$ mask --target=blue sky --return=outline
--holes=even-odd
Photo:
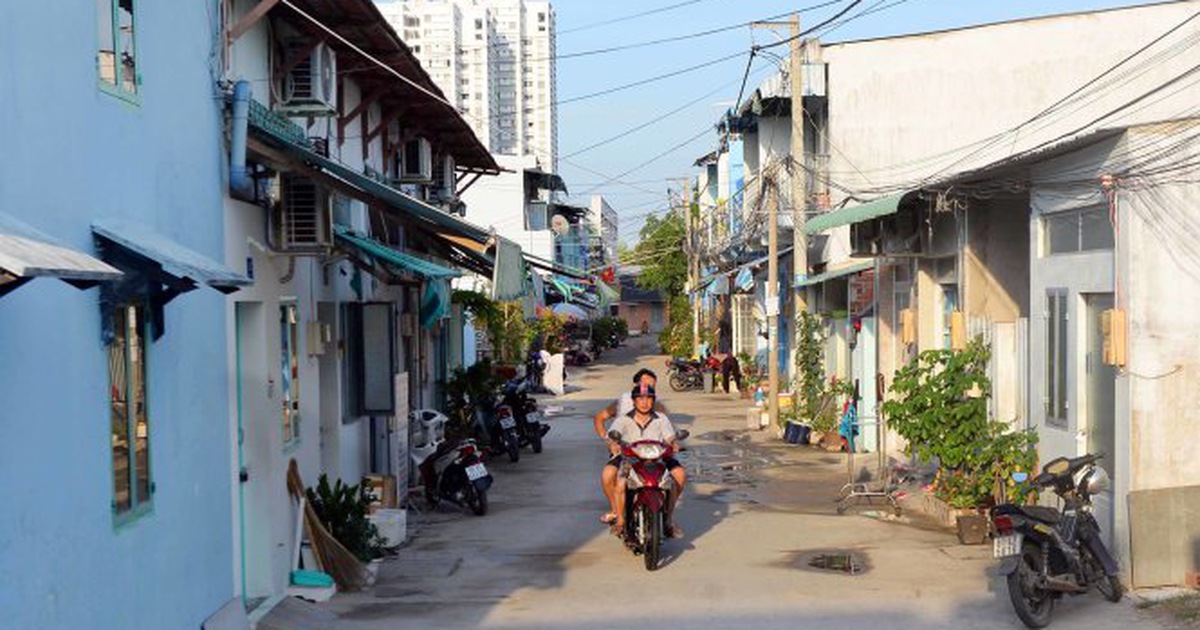
[[[742,27],[699,38],[603,54],[563,58],[574,53],[694,33],[757,20],[824,3],[820,0],[559,0],[553,3],[557,15],[558,101],[562,101],[693,66],[707,64],[694,71],[602,96],[559,105],[559,166],[575,201],[586,201],[585,194],[602,193],[621,216],[620,239],[632,245],[647,212],[663,209],[670,181],[695,174],[692,161],[715,147],[715,133],[708,133],[648,165],[621,177],[619,182],[604,183],[709,128],[735,100],[746,63],[746,56],[709,64],[705,63],[749,49],[752,44],[777,41],[768,30]],[[1042,15],[1146,4],[1142,2],[1087,0],[862,0],[846,17],[876,7],[880,10],[849,22],[822,36],[822,41],[831,42],[930,31]],[[616,135],[693,101],[692,105],[640,131],[590,151],[572,155],[576,151]],[[801,28],[819,23],[845,7],[851,0],[842,1],[801,14]],[[778,62],[759,56],[755,61],[747,91],[774,71]],[[602,25],[608,21],[661,8],[667,9],[645,16]],[[786,55],[786,47],[773,49]],[[786,26],[777,31],[785,36]]]

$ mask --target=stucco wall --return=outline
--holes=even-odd
[[[1028,202],[1025,196],[978,200],[972,199],[964,219],[967,224],[967,245],[961,258],[965,274],[965,311],[972,316],[983,316],[994,322],[1013,322],[1029,314],[1029,275]]]
[[[1182,2],[1027,20],[911,36],[826,44],[821,49],[828,68],[830,139],[834,146],[831,169],[833,180],[857,189],[870,189],[916,180],[950,167],[950,172],[984,164],[1070,131],[1191,67],[1194,58],[1181,53],[1151,64],[1082,107],[1066,108],[1024,129],[1017,137],[981,149],[977,143],[1023,122],[1193,14],[1199,3]],[[1165,119],[1178,112],[1186,97],[1181,93],[1121,118],[1122,123]],[[1200,25],[1192,23],[1175,34],[1172,43],[1200,31]]]
[[[147,357],[153,511],[126,525],[114,527],[107,355],[101,342],[98,290],[78,291],[56,280],[39,279],[0,300],[0,355],[13,362],[0,383],[0,441],[7,445],[0,472],[8,483],[0,525],[0,602],[6,628],[194,628],[233,595],[226,406],[224,297],[207,287],[182,295],[165,307],[165,336],[149,344]],[[137,57],[142,78],[137,104],[101,92],[96,67],[96,3],[68,8],[39,3],[9,3],[0,24],[0,131],[13,150],[0,159],[0,208],[80,250],[94,253],[89,224],[101,217],[120,217],[145,224],[177,242],[217,260],[222,257],[220,120],[208,63],[213,33],[209,3],[138,3]]]

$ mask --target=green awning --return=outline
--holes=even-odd
[[[397,211],[435,227],[468,237],[481,243],[486,243],[491,235],[489,231],[403,193],[354,169],[318,154],[308,146],[284,133],[270,124],[271,116],[260,112],[263,108],[252,100],[252,115],[250,121],[250,129],[253,135],[281,149],[291,157],[300,161],[324,175],[339,180],[359,198],[365,202],[378,204]]]
[[[357,234],[345,226],[337,225],[333,229],[339,242],[386,266],[412,273],[427,279],[445,279],[459,277],[463,274],[458,270],[442,266],[392,248],[372,238]]]
[[[803,281],[795,284],[795,288],[800,288],[822,283],[826,281],[858,273],[873,268],[874,261],[865,261],[825,272],[814,276],[809,277]]]
[[[818,234],[834,228],[864,221],[896,213],[902,201],[910,192],[903,193],[874,200],[864,204],[847,207],[821,214],[807,221],[805,225],[805,232],[810,235]]]

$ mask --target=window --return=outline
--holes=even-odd
[[[1062,289],[1054,289],[1047,292],[1046,319],[1046,359],[1047,357],[1045,404],[1046,424],[1065,428],[1067,424],[1067,413],[1069,406],[1067,395],[1067,324],[1069,316],[1068,293]]]
[[[1042,219],[1043,231],[1043,252],[1048,255],[1112,249],[1114,245],[1113,231],[1105,205],[1044,215]]]
[[[477,29],[482,29],[483,27],[483,20],[481,19],[475,19],[474,21],[476,30]]]
[[[952,339],[952,315],[958,308],[958,289],[957,285],[941,285],[942,293],[942,348],[948,350],[953,348]]]
[[[538,13],[538,22],[543,23],[545,22],[546,14],[544,13]]]
[[[140,82],[136,58],[134,0],[97,0],[98,46],[97,56],[98,72],[101,85],[112,92],[125,96],[136,96]]]
[[[111,447],[114,497],[111,504],[114,516],[121,520],[144,513],[149,509],[154,488],[150,473],[149,423],[146,390],[146,348],[148,336],[147,308],[141,303],[123,303],[113,307],[113,337],[108,346]]]
[[[284,447],[294,445],[300,438],[299,391],[298,314],[296,303],[285,303],[280,305],[281,365],[280,392],[283,438]]]

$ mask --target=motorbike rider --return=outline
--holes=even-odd
[[[631,442],[639,440],[656,440],[674,446],[676,442],[676,431],[666,414],[656,410],[656,394],[653,386],[643,382],[635,386],[630,393],[634,408],[623,416],[618,416],[609,429],[621,433],[621,442]],[[623,532],[624,526],[625,481],[622,466],[622,459],[618,446],[610,442],[610,449],[616,451],[606,464],[602,476],[602,482],[609,497],[612,511],[601,519],[613,525],[616,532]],[[682,528],[673,523],[674,508],[686,484],[686,471],[674,457],[665,457],[663,461],[675,482],[676,490],[671,493],[666,513],[667,521],[666,533],[670,538],[683,536]]]

